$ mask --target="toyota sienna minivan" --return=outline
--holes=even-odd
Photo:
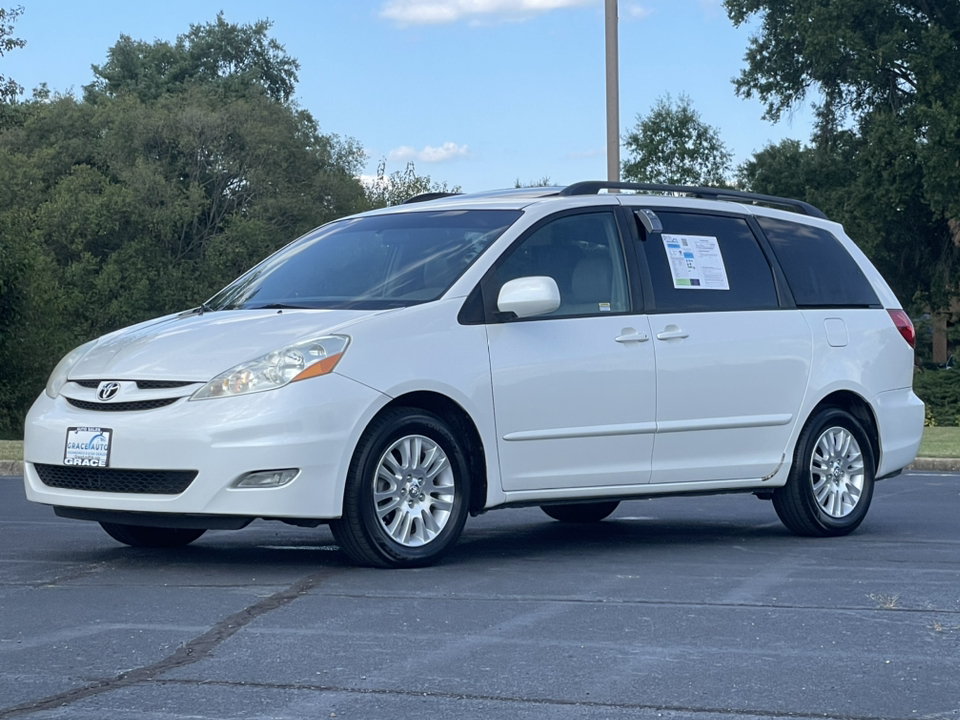
[[[329,525],[340,547],[356,564],[405,568],[434,562],[455,545],[468,516],[503,507],[539,505],[550,518],[564,522],[600,522],[623,500],[668,495],[743,492],[769,499],[786,528],[805,536],[842,536],[860,526],[870,505],[875,481],[896,475],[914,459],[921,437],[925,410],[912,389],[914,328],[888,284],[838,225],[804,202],[717,189],[588,182],[570,186],[431,197],[329,223],[295,240],[196,308],[109,333],[72,351],[57,365],[27,418],[24,447],[26,496],[65,517],[97,521],[114,539],[132,546],[167,547],[189,544],[209,529],[237,529],[259,518],[306,526]]]

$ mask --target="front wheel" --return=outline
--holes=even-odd
[[[412,408],[394,408],[374,419],[361,439],[350,466],[346,483],[342,517],[330,522],[330,527],[342,550],[355,562],[362,565],[387,568],[418,567],[434,563],[456,543],[465,524],[470,494],[470,480],[465,451],[452,428],[442,418],[423,410]]]
[[[185,546],[197,539],[206,532],[202,529],[164,528],[160,527],[139,526],[105,522],[100,522],[101,526],[111,537],[120,542],[133,547],[162,548],[169,548]]]
[[[601,502],[570,504],[548,505],[541,506],[541,510],[550,517],[561,522],[576,523],[592,523],[601,521],[614,512],[619,505],[619,501],[605,501]]]
[[[811,417],[798,439],[792,468],[786,485],[773,492],[773,503],[779,517],[786,527],[798,535],[816,537],[839,536],[849,534],[861,524],[872,500],[875,466],[872,449],[866,432],[858,420],[841,408],[824,408]]]

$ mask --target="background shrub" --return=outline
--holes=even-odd
[[[916,374],[914,380],[914,389],[917,395],[925,402],[927,410],[926,415],[928,426],[955,426],[959,424],[960,416],[960,370],[954,369],[920,371]]]

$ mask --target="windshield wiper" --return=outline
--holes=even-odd
[[[268,304],[253,306],[248,306],[244,309],[312,309],[302,305],[296,305],[281,303],[270,303]]]
[[[204,303],[199,306],[180,313],[178,317],[187,317],[193,315],[202,315],[206,312],[215,312],[216,310],[212,307]]]

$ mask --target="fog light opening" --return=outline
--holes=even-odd
[[[244,474],[234,483],[234,487],[239,488],[275,488],[285,486],[294,480],[300,473],[300,469],[281,469],[277,470],[257,471]]]

